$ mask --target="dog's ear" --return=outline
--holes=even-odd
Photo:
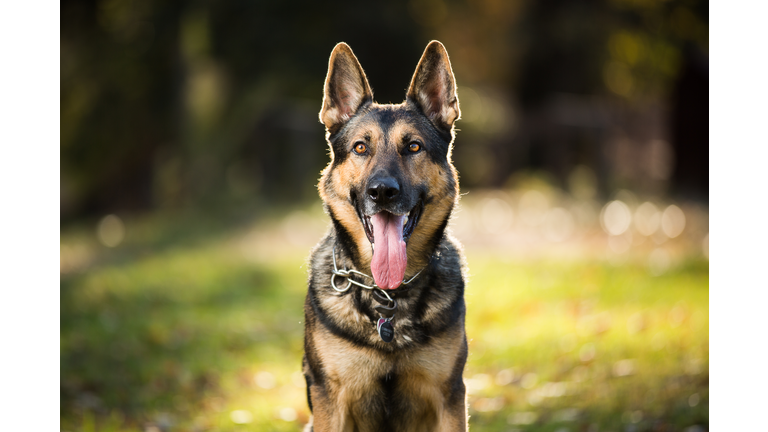
[[[330,132],[347,122],[363,104],[372,100],[372,92],[364,72],[357,59],[348,45],[342,42],[336,45],[330,56],[328,73],[325,81],[323,105],[319,114],[320,120]]]
[[[432,41],[426,48],[417,67],[406,96],[407,100],[415,102],[437,127],[450,131],[454,123],[460,116],[460,112],[454,76],[446,49],[439,41]]]

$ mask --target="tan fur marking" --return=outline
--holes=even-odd
[[[338,220],[347,230],[352,237],[360,252],[363,265],[370,266],[371,254],[370,245],[356,210],[350,202],[349,191],[349,185],[354,184],[363,174],[362,168],[353,163],[352,158],[348,158],[341,166],[334,170],[330,169],[333,162],[324,170],[319,185],[320,196],[331,209]],[[327,190],[324,186],[329,176],[331,180],[331,189]]]
[[[447,381],[450,377],[453,365],[457,358],[464,335],[463,330],[438,339],[419,350],[408,360],[411,365],[420,365],[421,367],[407,376],[403,381],[405,393],[414,395],[416,399],[420,399],[430,401],[436,415],[436,427],[432,430],[439,431],[466,431],[465,412],[451,412],[445,409],[446,401],[444,395],[450,393],[447,387]],[[413,430],[427,430],[422,428]]]
[[[321,422],[315,413],[314,427],[316,431],[355,430],[360,430],[352,415],[356,404],[365,394],[376,390],[376,378],[387,372],[383,356],[375,351],[357,347],[325,330],[319,330],[312,335],[322,363],[325,365],[326,383],[325,389],[329,400],[324,405],[329,408],[328,413]]]
[[[425,206],[423,214],[410,239],[408,250],[408,262],[409,272],[424,266],[429,258],[426,253],[428,242],[439,228],[446,216],[454,207],[458,191],[448,191],[448,182],[439,172],[443,169],[432,163],[423,163],[418,170],[420,178],[426,178],[428,182],[433,201]],[[452,175],[456,175],[455,170],[451,167]]]
[[[317,408],[314,413],[314,427],[316,431],[333,430],[368,430],[363,426],[365,416],[357,406],[367,394],[379,391],[379,378],[388,372],[393,360],[387,355],[371,349],[361,348],[322,329],[318,329],[312,336],[326,374],[326,395],[329,400],[322,407],[335,407],[328,410]],[[408,430],[413,431],[435,430],[440,431],[448,430],[453,431],[466,430],[466,426],[462,424],[460,413],[451,413],[444,409],[446,385],[459,352],[464,335],[462,330],[432,340],[429,344],[411,351],[408,356],[394,363],[400,390],[405,398],[412,403],[414,417]],[[313,394],[313,400],[323,396]]]
[[[411,124],[403,120],[398,120],[393,125],[388,132],[388,139],[394,145],[399,147],[403,145],[407,146],[410,143],[402,143],[403,139],[406,135],[410,135],[412,139],[421,140],[419,141],[424,142],[424,137],[422,136],[420,131]]]

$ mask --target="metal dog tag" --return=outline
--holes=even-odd
[[[392,341],[394,337],[394,330],[392,325],[390,322],[391,318],[379,318],[377,325],[377,330],[381,339],[385,342],[388,343]]]

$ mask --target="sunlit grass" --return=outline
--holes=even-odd
[[[267,241],[281,225],[267,222],[259,226],[224,229],[187,241],[175,221],[126,221],[126,241],[120,247],[108,250],[93,245],[93,233],[74,230],[62,234],[62,244],[94,253],[89,268],[61,274],[61,430],[274,430],[299,430],[309,416],[300,369],[303,331],[303,301],[306,288],[306,260],[313,237],[292,242]],[[658,277],[649,275],[646,259],[634,258],[612,261],[588,255],[566,259],[513,257],[472,246],[466,250],[471,276],[467,290],[467,326],[471,352],[465,374],[469,390],[472,430],[682,430],[691,425],[708,425],[708,263],[697,255],[679,261]],[[175,233],[172,240],[157,242],[166,228]],[[259,243],[255,254],[242,246],[245,240]]]
[[[117,408],[140,426],[162,420],[173,425],[228,429],[234,426],[230,413],[245,408],[253,413],[253,425],[288,431],[296,428],[288,423],[282,429],[273,423],[273,411],[283,406],[300,410],[303,390],[295,385],[290,374],[299,370],[302,348],[302,309],[305,276],[299,267],[303,261],[301,252],[294,257],[265,266],[245,261],[224,247],[205,247],[173,250],[120,265],[108,265],[82,276],[64,279],[62,283],[62,428],[78,429],[76,420],[70,415],[79,411]],[[264,389],[257,386],[255,376],[261,370],[272,372],[276,381],[273,388]]]
[[[649,277],[645,265],[630,262],[616,266],[595,260],[506,262],[480,253],[468,255],[473,275],[468,294],[468,332],[472,339],[466,377],[473,378],[476,389],[472,398],[473,424],[481,429],[504,430],[508,423],[529,430],[555,430],[565,425],[579,431],[583,427],[620,429],[630,424],[643,431],[662,424],[677,430],[693,425],[707,423],[708,353],[708,264],[692,262],[662,276]],[[531,413],[527,416],[514,415],[521,412]]]

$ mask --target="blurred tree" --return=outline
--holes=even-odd
[[[709,87],[708,62],[706,58],[694,44],[689,43],[684,48],[681,72],[675,82],[671,97],[671,136],[675,154],[673,180],[680,192],[707,200],[709,191],[709,131],[708,127],[709,113]]]
[[[707,4],[702,1],[639,2],[632,0],[592,1],[404,0],[390,2],[228,1],[153,2],[146,0],[64,0],[61,5],[61,220],[119,210],[238,205],[301,200],[315,196],[314,186],[319,171],[327,162],[322,126],[317,120],[328,55],[337,41],[349,42],[363,65],[379,102],[400,102],[425,44],[432,39],[442,39],[452,56],[465,118],[455,158],[465,186],[501,186],[517,171],[535,168],[551,172],[563,183],[576,164],[587,165],[597,172],[605,191],[617,185],[645,188],[646,169],[628,170],[612,155],[622,139],[643,155],[648,142],[669,142],[671,138],[664,127],[667,96],[680,71],[682,45],[689,42],[705,53],[708,45]],[[660,178],[649,190],[663,190],[670,179]],[[705,123],[691,128],[707,129]]]

